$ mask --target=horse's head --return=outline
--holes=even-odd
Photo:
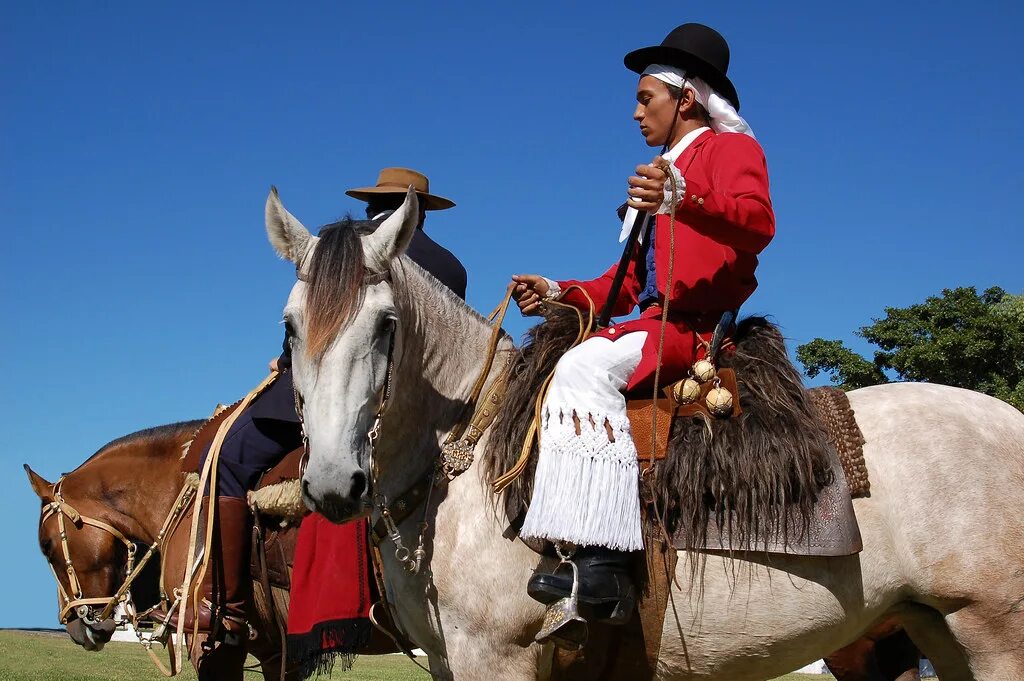
[[[43,554],[53,570],[58,586],[59,619],[75,642],[88,650],[100,650],[110,639],[116,627],[112,613],[100,619],[104,606],[100,601],[106,601],[117,591],[124,579],[124,568],[127,559],[125,546],[111,534],[97,527],[82,522],[78,513],[101,512],[84,501],[79,509],[66,504],[67,514],[57,507],[65,502],[55,493],[55,486],[37,474],[26,463],[25,468],[32,488],[41,501],[39,529],[39,543]]]
[[[419,213],[415,191],[410,189],[402,206],[373,231],[359,231],[368,225],[347,220],[328,227],[316,238],[283,207],[276,190],[272,190],[266,202],[266,228],[272,245],[281,256],[295,264],[298,277],[283,311],[292,354],[292,373],[309,446],[309,457],[303,476],[302,491],[305,504],[336,523],[367,514],[371,507],[371,432],[387,389],[389,368],[401,351],[397,312],[390,277],[392,261],[405,251],[417,227]]]

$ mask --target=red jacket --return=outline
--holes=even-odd
[[[673,262],[672,285],[660,383],[664,385],[684,377],[699,353],[699,336],[708,339],[723,311],[736,309],[755,291],[757,256],[775,235],[775,220],[769,193],[766,159],[760,145],[746,134],[718,133],[709,130],[698,137],[675,162],[686,183],[685,197],[681,197],[673,220],[667,215],[656,216],[655,263],[657,286],[662,301],[668,286],[670,255]],[[648,331],[642,359],[628,385],[627,391],[650,385],[656,369],[660,330],[661,307],[656,305],[646,309],[638,319],[611,326],[597,334],[612,339],[633,331]],[[591,281],[562,280],[563,301],[584,309],[589,305],[584,295],[568,287],[575,285],[587,291],[599,311],[608,296],[617,266],[613,265],[605,274]],[[637,276],[637,264],[643,250],[638,249],[637,256],[631,259],[624,283],[612,309],[615,316],[632,313],[644,284]],[[670,249],[670,229],[674,229],[675,249]]]

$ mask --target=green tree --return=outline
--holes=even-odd
[[[852,351],[840,341],[817,338],[797,348],[797,355],[807,375],[812,378],[823,372],[829,374],[832,382],[847,390],[897,380],[933,382],[971,389],[997,397],[1024,411],[1024,295],[1013,295],[995,286],[979,294],[973,286],[943,290],[941,295],[927,298],[925,302],[904,308],[885,308],[885,317],[859,329],[856,334],[879,348],[869,360]]]

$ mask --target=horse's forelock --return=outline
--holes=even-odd
[[[306,342],[308,355],[315,360],[320,360],[341,329],[355,314],[361,304],[365,290],[364,280],[365,264],[359,233],[366,223],[346,218],[322,229],[310,262],[308,274],[308,291],[306,297],[307,338]]]

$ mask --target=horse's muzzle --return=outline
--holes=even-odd
[[[318,512],[333,523],[342,523],[368,516],[372,509],[370,500],[366,474],[361,470],[357,469],[351,474],[351,478],[347,480],[348,494],[340,494],[332,488],[318,496],[307,478],[303,478],[301,486],[303,500],[306,506],[312,510]]]
[[[367,500],[346,498],[334,493],[327,493],[322,500],[316,503],[316,510],[331,522],[336,523],[343,523],[369,516],[372,508]]]
[[[67,623],[66,628],[69,635],[75,643],[90,651],[100,651],[111,638],[116,628],[113,618],[108,618],[94,625],[88,625],[81,620],[76,618]]]

